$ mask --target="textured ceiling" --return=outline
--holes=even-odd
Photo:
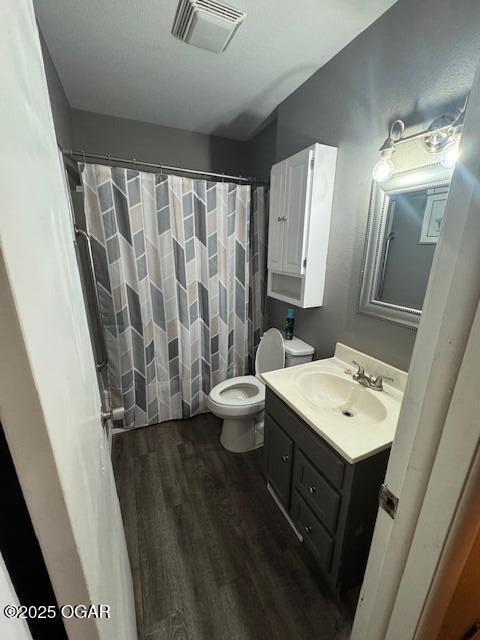
[[[170,33],[178,0],[34,0],[38,20],[70,103],[74,108],[232,138],[247,139],[285,98],[392,5],[396,0],[230,0],[230,4],[248,13],[247,18],[224,53],[217,54],[189,46],[174,38]]]

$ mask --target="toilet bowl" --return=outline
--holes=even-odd
[[[258,347],[255,362],[255,376],[251,375],[241,376],[225,380],[214,387],[211,391],[208,398],[208,407],[213,414],[223,419],[220,441],[223,447],[231,452],[240,453],[250,451],[263,445],[263,414],[265,403],[265,386],[261,378],[262,373],[311,361],[313,357],[314,348],[297,338],[290,341],[284,341],[281,333],[276,329],[269,329],[263,336]]]

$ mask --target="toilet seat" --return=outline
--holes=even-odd
[[[211,399],[218,404],[226,404],[236,406],[242,406],[254,404],[265,399],[265,385],[253,375],[246,375],[228,379],[220,383],[213,388],[210,393]]]
[[[264,333],[260,341],[257,351],[255,361],[255,374],[260,377],[263,373],[284,368],[285,364],[285,344],[282,335],[279,330],[275,328],[271,328]]]
[[[263,409],[265,400],[265,385],[258,379],[254,376],[248,375],[228,379],[220,383],[213,388],[210,393],[209,398],[210,403],[216,405],[224,412],[230,408],[232,409],[232,414],[236,415],[240,412],[244,414],[248,414],[260,412]]]

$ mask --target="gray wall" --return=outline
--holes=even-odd
[[[276,115],[275,119],[267,125],[252,138],[248,142],[248,174],[260,180],[269,180],[271,168],[276,161],[276,146],[277,128]]]
[[[59,77],[41,32],[39,31],[41,45],[48,88],[57,141],[64,148],[71,148],[73,139],[72,131],[71,112],[69,104]]]
[[[247,143],[209,135],[121,118],[82,111],[73,109],[72,115],[75,149],[84,149],[91,152],[137,158],[149,162],[161,163],[193,169],[231,174],[245,174],[248,169],[248,147]]]
[[[475,0],[401,0],[284,101],[277,110],[277,161],[282,159],[317,141],[339,147],[324,305],[321,309],[297,310],[295,330],[298,336],[315,346],[319,357],[332,355],[336,341],[340,341],[404,369],[408,368],[416,334],[408,329],[357,313],[359,277],[368,209],[371,170],[377,158],[377,150],[385,138],[389,122],[399,117],[411,125],[423,125],[453,103],[460,104],[471,86],[480,50],[480,2]],[[270,325],[283,328],[288,304],[272,300],[269,304]]]

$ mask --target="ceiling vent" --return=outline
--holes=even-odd
[[[173,35],[191,45],[218,53],[224,51],[238,28],[246,17],[245,13],[215,0],[180,0],[177,10],[172,30]]]

